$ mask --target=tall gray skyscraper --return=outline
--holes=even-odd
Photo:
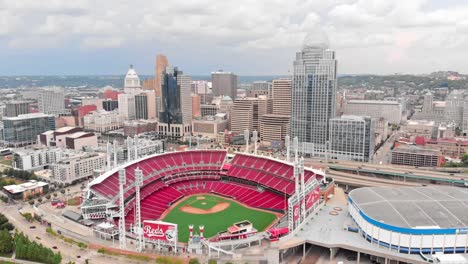
[[[329,44],[327,36],[320,31],[307,34],[302,47],[302,50],[296,53],[296,59],[293,64],[294,68],[292,83],[291,136],[298,137],[301,153],[313,156],[324,156],[329,148],[329,120],[335,116],[336,108],[336,93],[337,81],[336,77],[337,65],[337,61],[335,58],[335,52],[329,48]]]
[[[238,76],[231,72],[217,71],[218,72],[213,72],[211,73],[212,79],[212,90],[214,95],[217,96],[229,96],[234,100],[236,99],[237,95]]]

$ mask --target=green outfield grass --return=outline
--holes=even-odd
[[[276,220],[276,215],[271,213],[248,208],[239,203],[216,196],[207,194],[197,195],[188,198],[179,204],[166,215],[162,221],[178,224],[178,240],[181,242],[188,242],[189,233],[188,226],[193,223],[195,233],[198,233],[198,225],[205,225],[205,237],[211,237],[221,231],[225,231],[230,226],[234,223],[244,220],[248,220],[252,222],[254,226],[257,230],[262,231],[268,227],[272,222]],[[188,204],[194,207],[208,210],[220,202],[226,202],[230,203],[229,207],[223,211],[209,214],[192,214],[183,212],[179,209]],[[197,196],[203,196],[206,198],[202,200],[197,200]]]

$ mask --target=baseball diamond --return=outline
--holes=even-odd
[[[257,230],[262,231],[266,229],[278,219],[282,214],[252,208],[230,199],[211,194],[200,194],[187,197],[168,209],[167,214],[164,214],[161,220],[167,222],[176,223],[178,226],[178,240],[181,242],[187,242],[189,237],[189,231],[188,227],[191,223],[196,227],[203,224],[205,227],[204,236],[208,238],[214,236],[219,232],[226,231],[229,226],[236,222],[247,220],[251,221]],[[183,210],[188,208],[195,209],[195,213],[185,210]],[[222,210],[212,210],[218,207],[221,205]],[[196,232],[198,234],[198,228],[195,228]]]

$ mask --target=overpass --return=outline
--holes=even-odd
[[[417,185],[428,184],[441,184],[468,187],[468,177],[464,175],[451,175],[446,173],[432,172],[418,170],[413,173],[414,169],[402,173],[399,168],[393,169],[382,169],[373,167],[349,166],[339,164],[341,165],[330,165],[328,173],[334,179],[333,175],[340,177],[350,176],[350,174],[355,174],[364,177],[359,180],[376,181],[376,183],[394,184],[392,186],[398,185],[399,183],[420,183]],[[377,179],[386,179],[391,182],[383,182]],[[336,173],[339,172],[343,172],[348,173],[345,175]],[[360,179],[355,176],[351,178]],[[366,186],[376,186],[374,185],[363,185]],[[405,186],[413,186],[411,185],[402,185]],[[336,182],[340,182],[337,178]]]

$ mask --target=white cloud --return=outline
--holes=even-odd
[[[372,68],[381,71],[393,71],[395,67],[404,67],[409,60],[418,60],[419,52],[413,52],[415,47],[438,54],[442,51],[456,53],[468,44],[468,5],[461,4],[456,7],[450,7],[431,9],[429,0],[332,0],[325,1],[307,0],[261,0],[257,1],[245,0],[231,1],[197,0],[190,1],[102,0],[98,1],[82,0],[65,1],[61,0],[0,0],[0,37],[6,40],[8,49],[42,49],[53,48],[71,44],[85,49],[108,48],[118,48],[127,44],[135,45],[155,40],[166,45],[174,43],[185,43],[189,50],[191,43],[202,40],[213,47],[228,47],[254,55],[258,51],[270,51],[273,55],[277,50],[290,49],[292,58],[295,50],[299,48],[306,33],[316,27],[323,27],[329,35],[331,46],[337,50],[340,60],[352,58],[360,54],[364,57],[375,55],[370,62],[376,64],[379,57],[382,64]],[[351,62],[344,62],[344,72],[359,71],[356,67],[345,66]]]

